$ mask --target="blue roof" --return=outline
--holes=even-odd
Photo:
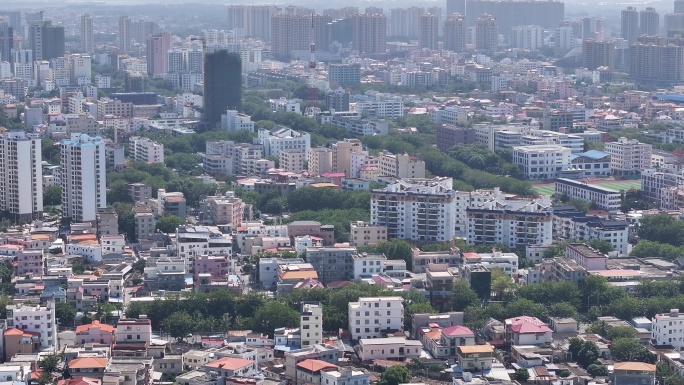
[[[684,102],[684,95],[676,94],[659,94],[661,95],[656,95],[654,98],[667,100],[675,102]]]
[[[603,158],[610,155],[609,153],[603,151],[597,150],[591,150],[581,154],[581,155],[595,160]]]

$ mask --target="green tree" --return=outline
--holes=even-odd
[[[80,263],[74,263],[72,266],[72,270],[73,274],[79,275],[84,273],[86,269],[86,267],[84,264]]]
[[[397,385],[401,384],[410,383],[412,377],[411,373],[407,367],[397,365],[391,367],[381,374],[379,385]]]
[[[412,316],[415,314],[421,314],[425,313],[432,314],[436,313],[436,310],[427,302],[420,302],[416,303],[411,303],[406,306],[404,320],[404,330],[412,330]]]
[[[38,366],[42,369],[44,373],[51,374],[58,371],[60,368],[62,358],[60,354],[52,353],[43,357],[39,362]]]
[[[605,337],[609,340],[613,341],[617,339],[626,338],[633,338],[635,334],[634,328],[627,326],[618,326],[612,327],[608,326],[606,329]]]
[[[164,233],[175,233],[177,228],[185,222],[179,217],[174,215],[164,215],[157,220],[155,228],[160,231]]]
[[[168,332],[171,336],[179,341],[186,337],[189,333],[195,329],[195,323],[192,317],[185,311],[176,311],[167,318],[162,323],[164,331]]]
[[[412,270],[412,265],[413,249],[411,244],[405,240],[397,239],[392,239],[386,242],[382,242],[376,245],[363,247],[358,251],[371,253],[384,254],[389,260],[404,260],[407,265],[407,269]]]
[[[587,371],[592,377],[603,376],[608,376],[609,372],[608,373],[608,368],[604,365],[594,364],[592,364],[587,367]]]
[[[457,280],[454,284],[453,293],[451,296],[451,302],[450,300],[451,309],[455,311],[462,311],[470,306],[477,306],[481,302],[479,297],[475,291],[471,289],[467,281],[463,280]]]
[[[571,373],[568,369],[564,369],[559,372],[559,377],[564,378],[570,377]]]
[[[55,317],[59,325],[66,327],[73,327],[75,317],[77,313],[77,309],[71,304],[67,302],[57,302],[55,305]]]
[[[619,338],[612,340],[611,349],[611,353],[614,359],[620,361],[635,361],[651,363],[655,363],[655,356],[645,347],[632,338]]]
[[[56,206],[61,204],[61,186],[50,186],[43,189],[43,204],[47,206]]]
[[[146,263],[145,259],[141,258],[136,261],[136,262],[132,264],[132,270],[141,274],[145,273],[144,272],[144,268],[146,267]]]
[[[590,241],[586,244],[591,247],[604,254],[606,254],[610,252],[615,250],[615,247],[608,241],[599,239],[595,239]]]
[[[682,246],[684,243],[684,221],[677,219],[665,214],[659,214],[655,215],[650,215],[643,218],[638,231],[639,238],[642,240],[646,240],[669,244],[676,246]]]
[[[521,368],[516,370],[514,376],[516,381],[525,382],[530,378],[529,370],[525,368]]]
[[[272,336],[275,329],[281,327],[293,327],[299,325],[300,320],[299,313],[291,308],[277,301],[268,301],[255,312],[252,321],[252,329],[256,332],[265,333]]]

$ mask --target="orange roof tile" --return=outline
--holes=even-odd
[[[619,371],[631,371],[652,372],[656,372],[656,365],[639,362],[619,362],[614,364],[614,370]]]
[[[102,324],[97,320],[93,320],[91,324],[87,324],[78,326],[76,329],[76,333],[87,332],[92,328],[98,328],[103,331],[111,333],[114,333],[115,329],[113,326],[106,324]]]
[[[324,369],[337,369],[338,366],[321,360],[311,359],[307,359],[297,364],[297,367],[305,369],[312,372],[318,372]]]
[[[316,271],[312,270],[307,270],[303,271],[290,271],[284,272],[280,274],[280,278],[285,280],[296,279],[305,279],[309,278],[314,279],[318,279],[318,276]]]
[[[211,368],[216,368],[230,370],[237,370],[250,365],[254,365],[254,361],[246,359],[227,357],[208,363],[204,366]]]
[[[78,358],[71,360],[68,364],[69,369],[79,369],[101,367],[103,368],[107,366],[108,360],[107,358],[95,358],[86,357],[82,358]]]

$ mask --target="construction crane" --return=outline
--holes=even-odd
[[[314,37],[314,13],[311,14],[310,45],[310,59],[308,64],[309,76],[309,97],[308,104],[305,110],[305,116],[314,117],[321,112],[321,111],[318,105],[318,90],[315,83],[315,79],[317,64],[315,53],[316,50]]]

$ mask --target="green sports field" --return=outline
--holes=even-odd
[[[641,180],[597,180],[595,181],[591,181],[589,184],[618,191],[618,192],[622,190],[627,191],[633,189],[641,189]],[[540,184],[533,187],[539,194],[550,195],[554,194],[554,184]]]

